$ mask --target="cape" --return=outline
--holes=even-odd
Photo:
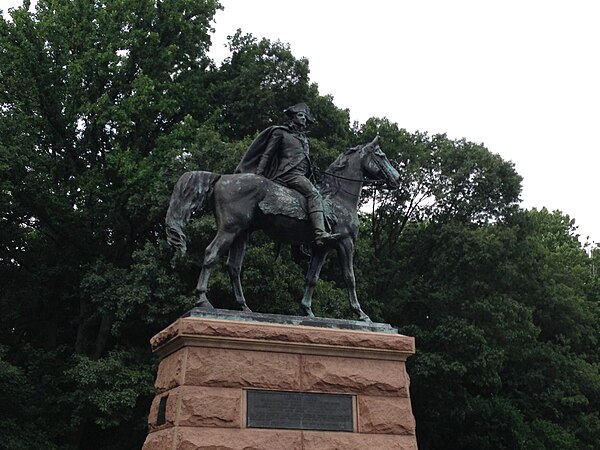
[[[269,140],[273,132],[277,129],[282,129],[290,132],[289,128],[285,126],[271,126],[260,133],[249,146],[245,154],[235,170],[234,173],[256,173],[257,168]],[[272,159],[268,165],[264,175],[268,178],[272,178],[271,176],[277,167],[277,155],[273,155]]]

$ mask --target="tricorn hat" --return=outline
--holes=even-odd
[[[308,106],[304,103],[299,103],[295,105],[288,108],[284,110],[284,113],[289,117],[290,117],[300,112],[303,112],[306,116],[308,122],[312,123],[316,122],[310,113],[310,110]]]

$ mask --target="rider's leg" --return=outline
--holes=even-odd
[[[309,216],[312,223],[315,236],[315,242],[319,245],[327,241],[337,239],[340,235],[328,233],[325,229],[325,222],[322,198],[316,187],[305,176],[299,175],[286,177],[283,181],[289,187],[301,193],[307,200],[307,204]]]
[[[328,241],[334,240],[338,238],[340,234],[336,234],[328,233],[325,229],[325,222],[324,211],[315,210],[314,211],[310,211],[309,216],[310,217],[315,235],[315,242],[317,245],[321,245]]]

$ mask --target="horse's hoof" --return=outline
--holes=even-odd
[[[360,315],[359,320],[368,323],[372,323],[372,322],[369,316],[363,313],[363,314]]]
[[[209,309],[215,309],[213,305],[205,298],[200,298],[196,304],[195,305],[196,308]]]
[[[243,306],[242,304],[242,311],[245,312],[252,312],[252,311],[248,306],[244,304]]]
[[[314,318],[315,316],[313,312],[311,307],[304,304],[301,304],[301,307],[305,315],[309,317]]]

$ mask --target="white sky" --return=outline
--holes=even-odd
[[[561,210],[576,220],[582,240],[589,235],[593,241],[600,242],[600,209],[597,205],[599,193],[600,140],[593,138],[600,125],[600,0],[411,0],[306,0],[299,2],[276,0],[220,0],[225,9],[217,14],[212,55],[218,62],[226,56],[225,39],[239,28],[256,36],[289,43],[295,56],[309,58],[312,82],[316,82],[322,95],[331,94],[337,107],[350,109],[352,120],[363,122],[370,117],[386,117],[409,131],[446,132],[450,138],[464,138],[486,145],[488,149],[515,163],[517,170],[523,178],[523,206]],[[21,0],[0,0],[0,10],[21,4]]]
[[[588,236],[600,243],[600,209],[597,205],[599,193],[600,140],[593,138],[600,124],[600,1],[505,0],[501,1],[469,0],[379,0],[361,1],[305,0],[299,3],[276,0],[220,0],[225,9],[217,14],[212,54],[217,61],[228,55],[223,45],[237,27],[256,36],[289,43],[295,56],[309,58],[311,82],[317,82],[321,95],[332,94],[337,107],[350,109],[352,120],[363,122],[370,117],[386,117],[409,131],[446,132],[450,138],[462,138],[486,145],[489,150],[513,162],[523,179],[523,206],[561,210],[576,220],[583,241]]]

